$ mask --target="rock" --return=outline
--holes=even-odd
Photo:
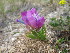
[[[13,37],[14,38],[11,38],[12,43],[13,42],[18,38]]]
[[[19,32],[24,33],[24,28],[20,28],[19,31]]]
[[[15,37],[20,36],[20,33],[17,33],[13,35]]]

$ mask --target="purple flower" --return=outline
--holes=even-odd
[[[17,19],[18,22],[23,23],[27,26],[29,26],[34,29],[38,29],[42,27],[45,21],[44,17],[40,17],[36,11],[35,7],[34,9],[33,7],[32,9],[27,11],[21,12],[21,16],[23,16],[19,19]]]

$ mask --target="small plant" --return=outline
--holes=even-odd
[[[44,40],[46,39],[46,29],[44,25],[45,20],[44,17],[40,17],[36,11],[36,9],[34,8],[30,9],[32,10],[26,11],[21,13],[22,18],[15,20],[18,22],[25,24],[27,28],[28,28],[31,33],[30,33],[26,36],[33,39],[37,39]]]
[[[60,36],[66,35],[63,37],[68,36],[69,36],[70,32],[69,34],[70,28],[70,17],[68,16],[66,17],[60,17],[60,19],[54,18],[49,19],[51,20],[49,24],[56,33],[59,31],[58,35],[59,33],[59,37]]]
[[[5,13],[4,9],[5,11],[4,6],[4,2],[1,0],[0,3],[0,14],[4,14]]]
[[[35,39],[46,40],[46,33],[45,35],[46,31],[44,26],[42,27],[41,28],[39,31],[33,30],[32,29],[31,34],[28,34],[27,37],[29,37],[33,39]]]
[[[69,51],[65,49],[60,52],[61,53],[67,53]]]
[[[55,18],[51,18],[50,20],[52,21],[49,23],[52,27],[56,27],[60,25],[59,21]]]
[[[66,41],[64,38],[59,38],[61,39],[57,40],[57,43],[62,43]]]
[[[57,49],[59,49],[59,46],[57,45],[54,47]]]

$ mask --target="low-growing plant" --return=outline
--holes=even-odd
[[[28,33],[27,36],[28,37],[33,39],[46,40],[46,29],[44,24],[45,20],[44,17],[40,17],[38,14],[38,11],[37,13],[35,8],[30,9],[32,10],[25,11],[21,13],[22,18],[21,16],[21,18],[16,20],[18,22],[25,24],[27,28],[28,28],[31,33]]]
[[[0,13],[4,13],[4,2],[2,1],[0,1]]]
[[[61,38],[57,40],[57,43],[62,43],[66,41],[64,38]]]
[[[65,37],[66,36],[70,36],[70,32],[69,34],[70,30],[70,17],[69,16],[65,17],[60,17],[60,19],[54,18],[49,19],[51,20],[49,24],[56,33],[57,34],[58,31],[59,33],[58,34],[61,36],[65,35],[63,36]]]
[[[57,45],[54,47],[57,49],[59,49],[59,46]]]
[[[30,31],[33,33],[27,35],[27,37],[34,39],[46,40],[46,29],[44,25],[43,27],[40,27],[42,28],[38,31],[34,30]]]
[[[68,53],[68,50],[65,49],[60,52],[61,53]]]
[[[49,19],[52,21],[49,23],[53,28],[57,28],[57,30],[65,30],[69,31],[70,25],[70,17],[68,15],[66,18],[60,17],[60,19],[54,18]],[[67,27],[69,28],[64,28]]]

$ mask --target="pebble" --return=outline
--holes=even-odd
[[[13,42],[18,38],[13,37],[14,38],[11,38],[12,43]]]
[[[16,37],[22,35],[19,33],[17,33],[12,36]]]

